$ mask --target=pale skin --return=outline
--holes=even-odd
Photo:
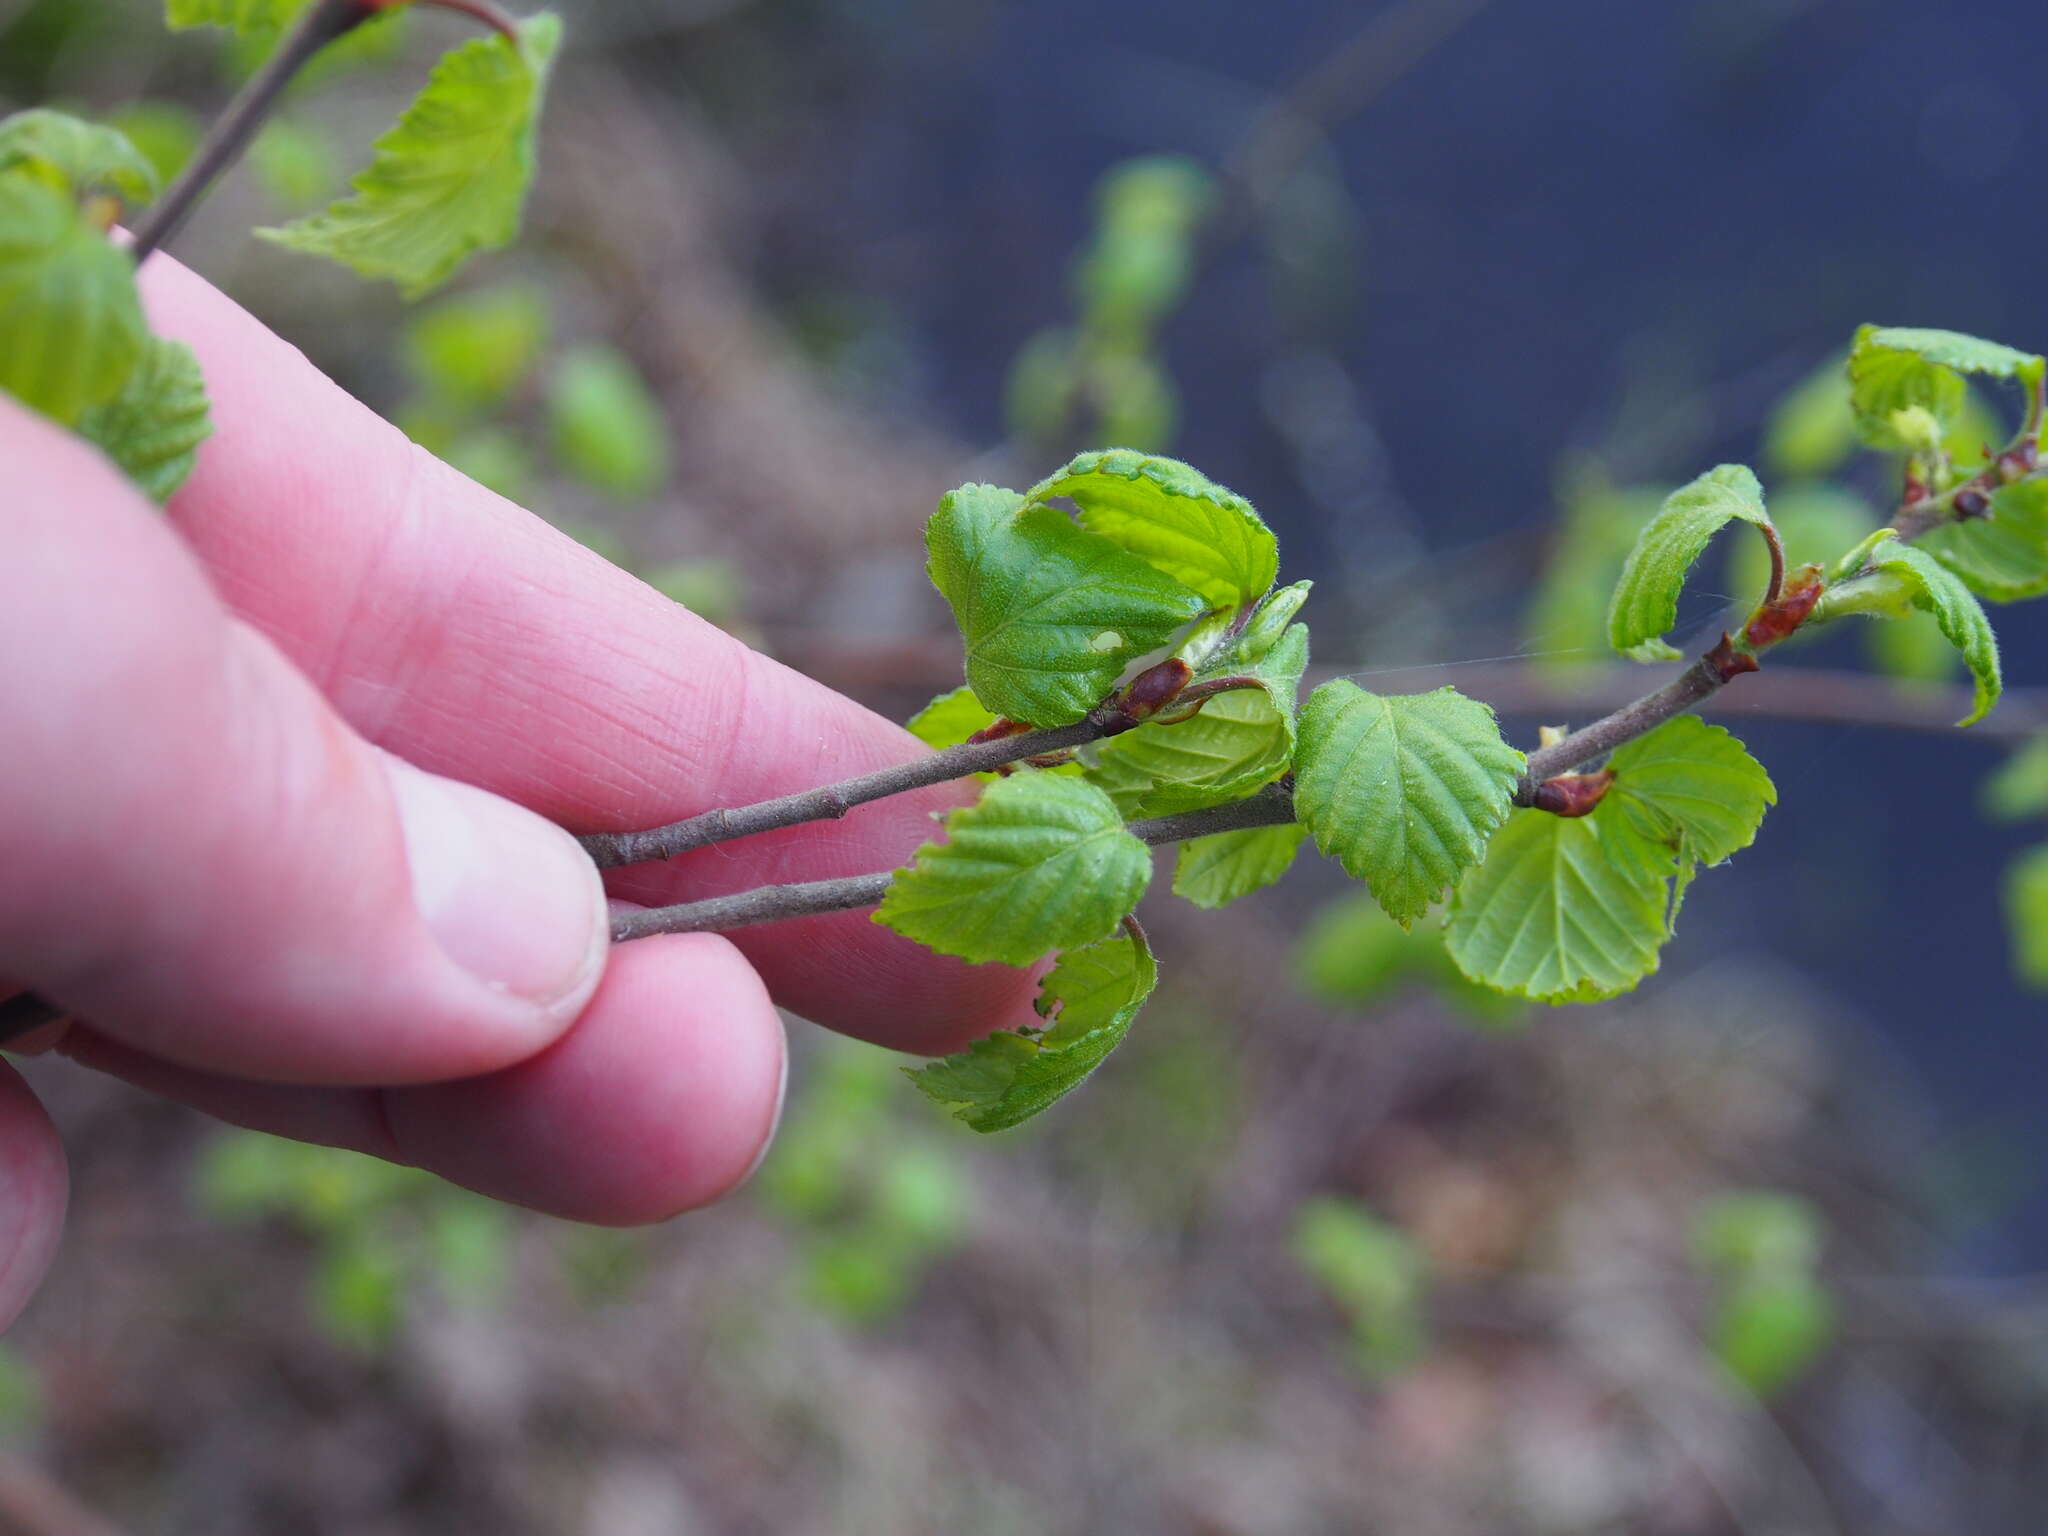
[[[140,274],[153,327],[197,349],[218,428],[166,515],[145,503],[92,448],[0,397],[0,921],[0,997],[31,988],[75,1015],[31,1042],[238,1124],[414,1163],[493,1196],[581,1220],[648,1222],[717,1200],[745,1179],[773,1136],[787,1064],[779,1006],[882,1045],[932,1053],[1031,1019],[1028,974],[942,959],[851,911],[743,931],[606,943],[606,888],[569,833],[627,829],[788,793],[915,757],[925,750],[890,722],[743,647],[534,518],[429,458],[199,277],[158,256]],[[610,896],[652,905],[899,864],[971,786],[948,785],[859,807],[842,821],[798,827],[611,874]],[[0,1324],[24,1307],[56,1249],[66,1197],[65,1160],[53,1127],[19,1076],[0,1066]]]

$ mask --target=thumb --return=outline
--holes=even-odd
[[[0,515],[10,590],[0,621],[0,968],[133,1046],[186,1066],[277,1081],[398,1083],[485,1073],[531,1056],[563,1031],[593,992],[607,951],[604,895],[596,872],[568,834],[509,801],[411,767],[356,736],[268,640],[224,611],[195,560],[161,519],[85,444],[0,400],[0,458],[11,482]]]

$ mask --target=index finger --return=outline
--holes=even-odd
[[[143,266],[143,295],[155,327],[199,352],[217,426],[170,511],[228,602],[308,673],[358,732],[421,767],[488,788],[578,831],[631,829],[814,787],[917,756],[925,749],[895,725],[748,648],[413,445],[233,302],[162,254]],[[850,912],[745,930],[732,936],[784,1007],[831,1026],[906,1049],[948,1050],[991,1028],[1028,1020],[1029,976],[940,957]],[[930,816],[962,798],[954,786],[861,806],[845,818],[714,846],[668,864],[621,872],[618,893],[651,904],[899,866],[932,831]]]

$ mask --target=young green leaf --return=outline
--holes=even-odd
[[[164,504],[192,471],[198,446],[212,433],[208,399],[197,357],[186,343],[151,337],[120,394],[110,401],[88,408],[79,419],[78,432],[104,450],[134,483],[157,503]]]
[[[951,607],[965,646],[967,681],[986,708],[1013,719],[1045,727],[1078,721],[1106,694],[1131,660],[1159,647],[1201,611],[1202,599],[1184,586],[1048,506],[1029,506],[1014,491],[971,483],[943,496],[925,531],[931,579]]]
[[[2005,882],[2005,912],[2014,973],[2025,986],[2037,991],[2048,991],[2048,843],[2026,850],[2009,865]]]
[[[166,0],[166,19],[171,30],[185,30],[202,26],[223,27],[243,35],[275,32],[290,23],[308,0]]]
[[[1174,893],[1202,908],[1217,909],[1278,881],[1291,865],[1308,830],[1298,823],[1210,835],[1183,843],[1178,853],[1172,885]]]
[[[1759,526],[1770,526],[1759,483],[1748,467],[1729,464],[1715,468],[1668,496],[1659,512],[1642,531],[1623,568],[1609,609],[1609,639],[1615,650],[1638,661],[1674,660],[1680,653],[1661,638],[1676,624],[1679,597],[1687,572],[1717,531],[1737,518]]]
[[[1054,497],[1069,497],[1079,509],[1081,525],[1123,547],[1200,594],[1211,607],[1235,610],[1270,590],[1278,570],[1277,542],[1251,504],[1178,460],[1117,449],[1082,454],[1026,494],[1032,504]]]
[[[1666,878],[1677,869],[1671,852],[1645,840],[1628,818],[1604,814],[1605,806],[1582,818],[1563,818],[1538,810],[1517,810],[1493,837],[1483,863],[1462,881],[1452,903],[1445,942],[1453,960],[1472,981],[1547,1003],[1592,1001],[1625,992],[1657,968],[1659,947],[1666,936]]]
[[[1913,606],[1933,615],[1942,632],[1961,653],[1975,683],[1973,709],[1957,724],[1966,726],[1984,717],[1995,706],[2003,687],[1996,637],[1979,602],[1958,577],[1925,551],[1891,538],[1878,542],[1867,561],[1874,570],[1894,576],[1904,585]]]
[[[516,235],[534,163],[535,134],[546,77],[561,36],[558,18],[544,13],[521,24],[518,46],[498,35],[472,40],[444,57],[397,125],[376,142],[373,162],[353,182],[354,194],[316,215],[257,233],[290,248],[334,259],[365,275],[392,278],[412,298],[443,282],[471,253],[507,244]]]
[[[1942,431],[1963,412],[1968,387],[1959,373],[1909,347],[1888,346],[1881,339],[1886,329],[1868,325],[1859,327],[1847,364],[1852,411],[1860,434],[1868,446],[1889,451],[1912,451],[1919,444],[1918,413],[1923,413]]]
[[[1662,878],[1675,852],[1678,864],[1665,928],[1673,930],[1688,887],[1700,866],[1718,863],[1751,844],[1767,807],[1776,803],[1775,787],[1762,767],[1728,731],[1686,714],[1617,749],[1608,761],[1616,776],[1596,815],[1628,817],[1641,840],[1621,843],[1616,850],[1624,857],[1638,849],[1652,850],[1653,863],[1640,872],[1647,878]]]
[[[1646,486],[1617,488],[1597,472],[1581,472],[1559,490],[1561,519],[1531,605],[1527,625],[1539,648],[1538,665],[1561,672],[1605,665],[1606,602],[1640,533],[1663,504],[1667,491]]]
[[[2028,478],[1994,490],[1990,516],[1945,523],[1923,535],[1917,544],[1959,576],[1974,593],[1991,601],[2011,602],[2048,593],[2048,481]]]
[[[934,698],[906,723],[906,729],[925,744],[940,750],[963,744],[970,736],[994,723],[996,717],[981,704],[971,689],[963,686]]]
[[[1911,353],[1927,364],[1966,373],[2028,381],[2040,378],[2048,364],[2042,357],[1962,333],[1934,328],[1865,326],[1859,330],[1856,346],[1868,357],[1881,349]]]
[[[556,366],[550,389],[551,440],[563,464],[593,489],[622,500],[640,500],[660,490],[670,474],[669,439],[661,407],[629,359],[611,347],[584,346],[567,353]]]
[[[1222,664],[1248,665],[1262,661],[1286,634],[1313,587],[1313,581],[1303,580],[1271,592],[1261,601],[1235,643],[1220,660]]]
[[[1424,914],[1464,870],[1481,861],[1489,839],[1507,816],[1525,757],[1503,741],[1491,710],[1448,687],[1423,695],[1377,696],[1341,679],[1318,686],[1303,708],[1295,767],[1297,812],[1323,853],[1336,857],[1353,877],[1365,880],[1384,909],[1405,926]]]
[[[1133,909],[1151,877],[1151,852],[1129,833],[1108,794],[1076,778],[1032,773],[990,783],[978,803],[949,813],[946,842],[920,846],[912,866],[898,871],[873,919],[939,952],[974,960],[1026,965],[1050,951],[1078,947],[1104,937]]]
[[[0,118],[0,172],[23,169],[75,199],[111,192],[131,204],[146,203],[157,194],[157,170],[120,131],[40,107]]]
[[[1295,696],[1308,659],[1307,626],[1295,625],[1263,658],[1236,675],[1256,678],[1263,686],[1231,690],[1211,697],[1193,718],[1171,723],[1152,722],[1102,743],[1091,776],[1106,789],[1126,816],[1155,816],[1199,809],[1242,797],[1285,772],[1293,758],[1295,739]]]
[[[34,178],[19,171],[0,175],[0,388],[65,426],[75,425],[86,409],[116,397],[136,364],[147,337],[130,258],[107,240],[70,199]]]
[[[999,1032],[974,1043],[969,1049],[919,1069],[904,1069],[921,1090],[977,1132],[1007,1129],[1035,1116],[1084,1081],[1121,1040],[1157,981],[1157,966],[1149,947],[1135,932],[1126,932],[1063,954],[1042,983],[1036,1010],[1053,1021],[1043,1033]]]
[[[1625,805],[1647,816],[1646,826],[1669,823],[1682,836],[1681,858],[1706,865],[1717,864],[1752,843],[1767,808],[1776,803],[1776,789],[1764,769],[1728,731],[1691,715],[1681,715],[1615,750],[1608,763],[1616,775],[1605,803]]]

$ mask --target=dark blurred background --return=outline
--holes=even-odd
[[[800,1054],[782,1148],[739,1201],[650,1234],[595,1234],[505,1212],[410,1174],[235,1134],[52,1063],[36,1071],[75,1153],[75,1217],[59,1273],[0,1359],[0,1518],[48,1532],[95,1529],[73,1501],[133,1530],[728,1532],[2037,1532],[2048,1504],[2048,1180],[2042,999],[2015,979],[2000,889],[2031,833],[1984,817],[1979,786],[2042,708],[2043,620],[2026,605],[1997,612],[2012,697],[1997,734],[1952,732],[1947,662],[1842,636],[1784,658],[1826,688],[1853,667],[1913,729],[1747,717],[1735,688],[1726,713],[1780,790],[1757,846],[1698,883],[1660,972],[1631,997],[1587,1009],[1488,1009],[1350,907],[1322,866],[1221,918],[1157,905],[1167,985],[1129,1046],[1037,1128],[982,1142],[918,1101],[884,1055],[793,1025]],[[1766,427],[1863,322],[1942,326],[2048,348],[2038,277],[2043,42],[2035,6],[1871,0],[1025,5],[924,0],[565,0],[570,40],[543,130],[543,175],[520,247],[479,261],[425,312],[245,234],[333,196],[462,25],[427,14],[298,91],[273,142],[220,190],[178,250],[421,440],[774,653],[900,718],[960,679],[942,609],[920,574],[922,517],[959,480],[1034,481],[1075,448],[1114,438],[1178,453],[1252,498],[1282,535],[1284,580],[1315,578],[1317,666],[1389,692],[1453,682],[1500,707],[1518,741],[1655,684],[1598,651],[1610,514],[1727,458],[1759,464],[1774,493],[1894,497],[1893,467],[1764,444]],[[249,61],[216,36],[168,34],[141,0],[0,0],[0,111],[43,101],[113,118],[173,155]],[[1710,634],[1744,584],[1714,555],[1687,598],[1686,623]],[[447,359],[482,339],[508,349],[502,377],[458,395]]]

